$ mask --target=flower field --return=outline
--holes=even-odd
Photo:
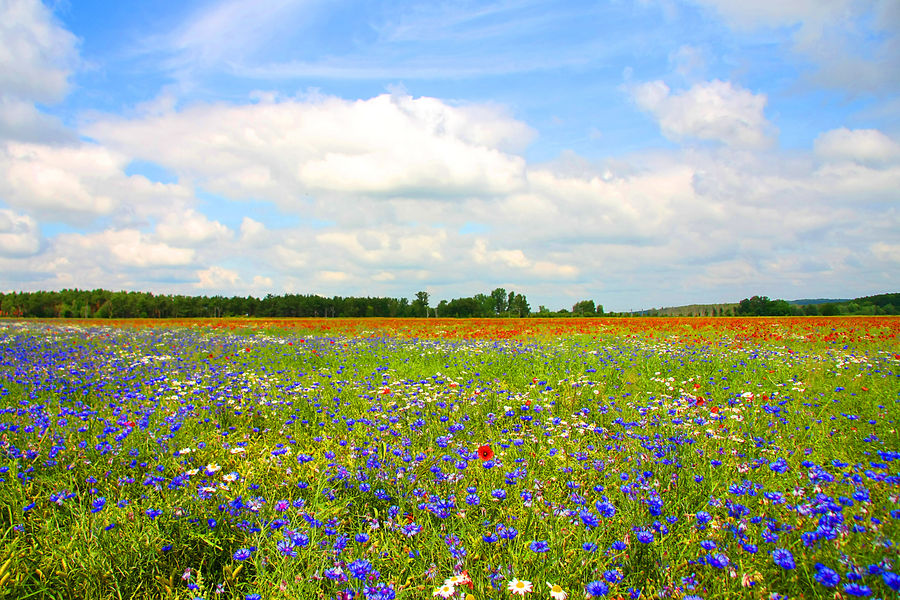
[[[607,598],[896,598],[900,587],[900,319],[891,317],[747,319],[369,320],[0,321],[0,598],[290,598]]]

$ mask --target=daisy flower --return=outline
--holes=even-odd
[[[508,591],[514,594],[524,595],[527,593],[532,591],[532,586],[531,582],[514,578],[509,582],[508,587]]]
[[[568,597],[567,593],[558,585],[552,584],[548,582],[547,584],[550,589],[550,595],[553,600],[566,600]]]
[[[437,597],[448,598],[454,594],[455,590],[454,586],[446,584],[434,590],[433,596]]]
[[[445,580],[444,585],[448,585],[452,587],[470,584],[471,580],[467,574],[463,573],[461,574],[457,574]]]

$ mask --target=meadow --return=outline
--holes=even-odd
[[[900,587],[900,395],[900,317],[837,317],[825,318],[389,320],[361,319],[122,321],[0,320],[0,598],[344,599],[533,598],[896,598]]]

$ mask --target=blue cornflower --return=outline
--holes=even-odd
[[[544,553],[549,551],[549,546],[548,542],[544,541],[532,541],[529,546],[532,551],[538,553]]]
[[[92,513],[100,512],[103,508],[107,500],[103,497],[97,497],[92,503],[92,507],[90,511]]]
[[[589,529],[595,527],[599,526],[600,522],[599,518],[594,514],[589,511],[580,511],[580,517],[585,527]]]
[[[697,528],[701,530],[705,529],[706,524],[712,519],[711,515],[705,511],[701,511],[696,513],[695,517],[697,521]]]
[[[25,513],[29,511],[34,507],[36,503],[34,502],[31,503],[23,507],[23,513]]]
[[[590,597],[597,598],[604,596],[608,593],[609,589],[608,585],[602,581],[592,581],[586,585],[585,590],[586,595]]]
[[[245,600],[261,600],[261,595],[257,593],[253,593],[245,595]]]
[[[627,546],[624,542],[620,540],[617,540],[612,543],[610,547],[612,550],[619,551],[626,550]]]
[[[775,564],[786,570],[794,569],[796,565],[792,554],[789,550],[777,548],[771,552]]]
[[[490,534],[484,535],[482,536],[483,542],[491,544],[496,542],[500,539],[497,536],[492,533],[488,533]]]
[[[900,576],[889,571],[882,572],[882,577],[884,584],[890,588],[895,591],[900,591]]]
[[[614,505],[609,502],[604,500],[599,502],[595,503],[595,507],[599,514],[605,518],[612,518],[616,514],[616,510]]]
[[[353,577],[360,580],[364,580],[372,568],[372,564],[368,560],[362,559],[357,559],[348,565],[348,569]]]
[[[422,531],[422,527],[415,523],[409,523],[401,528],[401,533],[407,537],[411,537]]]
[[[832,569],[822,564],[816,564],[816,572],[814,578],[819,584],[829,588],[835,587],[840,581],[840,575]]]
[[[145,514],[153,520],[162,514],[162,511],[158,509],[146,509]]]
[[[248,559],[251,555],[251,551],[246,548],[241,548],[234,552],[233,557],[234,560],[241,561]]]
[[[710,555],[707,559],[708,564],[718,569],[724,569],[730,562],[727,556],[721,553],[715,553]]]
[[[610,569],[612,570],[606,570],[603,575],[604,580],[612,584],[616,583],[622,579],[622,575],[619,571]]]
[[[498,533],[501,538],[509,540],[513,540],[518,534],[518,530],[512,527],[501,527]]]
[[[118,525],[114,522],[109,524],[104,528],[105,531],[109,531],[115,528]]]
[[[294,545],[301,548],[306,546],[309,542],[309,535],[302,533],[295,533],[291,536],[291,540]]]
[[[480,498],[476,493],[471,493],[466,496],[465,501],[469,506],[478,506],[480,503]]]
[[[867,586],[861,584],[853,583],[848,583],[843,586],[844,592],[852,596],[867,597],[872,594],[872,590]]]
[[[597,544],[592,542],[584,542],[582,545],[582,549],[586,552],[591,553],[595,552],[597,549]]]
[[[294,546],[290,540],[284,539],[277,542],[277,548],[279,552],[286,556],[292,557],[296,557],[297,553]]]
[[[702,548],[708,551],[716,548],[717,547],[716,543],[712,540],[704,540],[700,542],[700,544]]]
[[[643,530],[637,533],[637,540],[644,544],[648,544],[654,541],[654,537],[651,531]]]
[[[369,537],[367,534],[363,533],[359,533],[354,536],[355,542],[363,544],[369,541]]]
[[[507,496],[506,490],[502,489],[496,489],[491,492],[491,496],[495,499],[499,501],[505,500]]]
[[[397,597],[395,591],[388,584],[381,582],[376,586],[372,586],[364,588],[363,592],[365,596],[366,600],[393,600]]]
[[[782,474],[789,470],[788,464],[784,458],[780,457],[769,464],[769,469],[776,473]]]

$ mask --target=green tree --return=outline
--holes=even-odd
[[[595,302],[592,300],[583,300],[574,304],[572,308],[572,313],[581,316],[587,315],[592,316],[594,315],[596,311]]]
[[[490,295],[493,301],[492,307],[494,312],[497,314],[505,313],[508,307],[507,302],[507,294],[505,288],[497,288],[492,291]]]

